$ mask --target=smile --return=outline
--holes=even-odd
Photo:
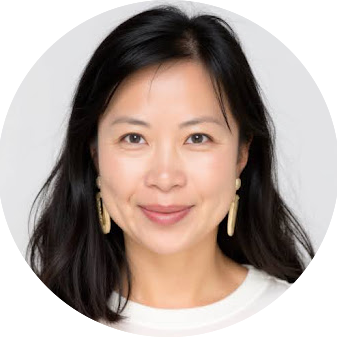
[[[142,207],[140,207],[140,208],[146,216],[146,217],[152,221],[162,225],[170,225],[175,223],[183,219],[190,211],[192,207],[187,208],[180,211],[168,213],[165,213],[150,211]]]

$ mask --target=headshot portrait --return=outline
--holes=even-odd
[[[284,185],[280,186],[279,174],[285,162],[278,158],[295,158],[278,143],[278,137],[292,134],[285,124],[278,134],[277,122],[282,120],[282,110],[269,103],[277,101],[266,93],[260,79],[267,67],[262,63],[253,63],[252,45],[244,44],[234,19],[192,3],[188,6],[151,2],[124,13],[123,17],[97,28],[97,34],[88,28],[88,42],[81,52],[85,56],[76,63],[77,76],[64,70],[61,78],[69,78],[73,89],[63,98],[62,125],[48,122],[48,117],[40,123],[42,129],[48,124],[63,135],[53,145],[56,155],[48,160],[54,164],[39,167],[41,184],[26,198],[30,210],[25,223],[29,236],[26,241],[22,239],[26,261],[41,282],[65,303],[88,318],[115,329],[140,335],[157,336],[189,336],[215,331],[237,323],[255,314],[279,298],[298,280],[316,254],[319,240],[315,240],[315,220],[291,191],[301,185],[290,185],[298,178],[290,165],[282,172]],[[67,55],[74,47],[69,44],[67,52],[54,58],[66,64]],[[289,113],[289,125],[297,121],[296,116]],[[256,31],[250,29],[245,36],[253,38]],[[277,99],[288,100],[280,91]],[[299,140],[289,137],[289,145]],[[283,67],[270,60],[274,68]],[[57,91],[51,81],[50,92]]]

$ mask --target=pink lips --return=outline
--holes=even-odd
[[[167,213],[151,211],[143,207],[140,207],[143,212],[150,220],[163,225],[169,225],[177,222],[184,218],[189,212],[192,206],[187,208],[186,208],[179,211]]]

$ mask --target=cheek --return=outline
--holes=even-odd
[[[209,226],[216,226],[221,222],[228,212],[235,193],[236,165],[236,157],[234,152],[224,150],[217,153],[213,153],[203,157],[203,161],[199,160],[198,163],[194,163],[194,170],[191,166],[191,176],[193,176],[193,183],[195,186],[196,192],[200,197],[200,210],[201,214],[200,218],[205,220],[204,227],[209,229]]]
[[[192,158],[189,162],[189,175],[200,192],[201,195],[210,199],[221,198],[231,193],[235,185],[236,159],[234,151],[223,150],[219,151],[202,154],[202,160],[196,156],[194,162]]]
[[[127,230],[127,224],[133,216],[132,210],[130,209],[129,205],[134,195],[138,185],[141,180],[141,176],[140,165],[135,165],[135,161],[120,155],[111,149],[102,147],[100,152],[99,163],[100,173],[102,177],[102,184],[101,193],[106,207],[110,215],[116,224],[120,226],[123,230]]]
[[[142,174],[141,165],[135,165],[135,160],[122,156],[114,151],[106,149],[102,149],[100,153],[101,155],[99,162],[101,175],[105,177],[104,181],[106,186],[109,190],[109,194],[114,195],[118,200],[123,201],[130,196],[132,192],[135,188],[138,181],[139,182]]]

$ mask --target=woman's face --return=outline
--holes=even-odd
[[[190,61],[163,64],[159,69],[155,66],[140,70],[122,83],[115,93],[98,125],[98,149],[91,147],[91,152],[101,179],[101,193],[104,204],[112,218],[123,231],[125,240],[130,240],[158,254],[169,254],[184,250],[207,237],[210,232],[215,230],[228,211],[235,194],[235,182],[246,164],[248,156],[248,147],[238,148],[238,127],[227,107],[227,116],[232,132],[228,128],[218,102],[208,73],[199,63]],[[139,206],[148,204],[171,205],[193,205],[188,215],[178,222],[168,225],[159,224],[147,218]],[[186,123],[199,119],[203,122]]]

